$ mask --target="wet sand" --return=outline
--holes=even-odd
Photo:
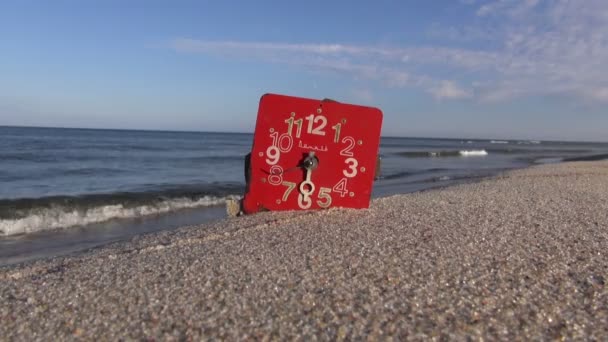
[[[116,339],[198,339],[206,337],[241,339],[355,339],[359,337],[427,340],[431,338],[462,339],[467,337],[505,340],[558,339],[608,340],[608,161],[546,165],[509,173],[477,183],[374,200],[369,210],[331,210],[308,213],[268,213],[224,220],[216,223],[147,235],[75,256],[56,258],[0,269],[0,340]]]

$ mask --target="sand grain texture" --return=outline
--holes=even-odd
[[[550,339],[554,338],[608,340],[608,162],[587,162],[542,166],[508,173],[501,177],[440,190],[376,199],[370,210],[332,210],[308,213],[269,213],[225,220],[214,224],[149,235],[73,257],[64,257],[0,269],[0,340],[115,340],[119,339],[196,340],[202,337],[245,338],[348,340],[363,337],[426,340],[430,338],[463,339],[467,337],[508,340]]]

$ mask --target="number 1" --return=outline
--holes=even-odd
[[[337,123],[337,124],[331,127],[334,131],[335,129],[334,142],[337,143],[339,142],[340,133],[341,129],[341,123]]]

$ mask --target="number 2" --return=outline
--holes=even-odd
[[[340,155],[345,156],[351,157],[354,156],[352,149],[354,148],[355,144],[355,140],[353,137],[349,136],[345,137],[342,140],[343,143],[348,143],[349,145],[340,151]]]

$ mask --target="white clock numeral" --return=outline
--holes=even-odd
[[[268,165],[274,165],[278,163],[280,156],[280,151],[278,147],[274,145],[272,145],[267,148],[266,153],[267,157],[266,161]]]
[[[340,151],[340,155],[350,157],[354,156],[352,150],[355,146],[355,140],[353,137],[349,136],[342,138],[342,142],[345,143],[349,144],[349,145]]]
[[[269,136],[273,138],[273,144],[271,145],[278,147],[278,148],[282,153],[286,153],[290,151],[292,149],[293,145],[293,139],[290,135],[286,133],[282,134],[279,137],[278,132],[274,132]]]
[[[307,132],[310,134],[325,136],[325,132],[323,130],[327,124],[327,119],[325,116],[321,115],[316,116],[313,114],[310,115],[305,118],[308,122]],[[318,122],[319,124],[318,126],[313,128],[313,123],[317,124]]]
[[[298,197],[298,204],[301,209],[309,209],[311,206],[312,202],[311,198],[307,195],[300,193]]]
[[[357,171],[358,161],[354,158],[347,158],[345,161],[346,164],[348,164],[348,167],[350,170],[351,171],[343,170],[344,177],[345,176],[349,178],[355,177],[357,175]]]
[[[330,194],[332,190],[332,189],[324,187],[321,187],[319,191],[318,196],[319,199],[323,199],[325,201],[319,200],[317,200],[317,204],[322,208],[327,208],[331,205],[332,201],[331,195]]]
[[[337,143],[339,142],[339,140],[341,129],[341,123],[337,123],[337,124],[331,127],[334,131],[335,130],[334,138],[334,142]]]
[[[290,193],[295,189],[297,184],[295,182],[283,181],[281,184],[285,186],[287,186],[287,188],[283,195],[282,200],[284,202],[286,202]]]
[[[280,165],[275,165],[270,168],[270,174],[268,177],[268,182],[272,185],[278,185],[282,183],[283,181],[283,169]]]
[[[341,197],[343,197],[349,192],[347,189],[347,178],[343,178],[331,189],[335,192],[337,192],[339,193]]]
[[[284,121],[284,122],[288,124],[288,128],[287,135],[291,136],[293,128],[294,122],[297,126],[296,135],[297,138],[300,138],[302,129],[303,121],[301,118],[297,120],[295,120],[293,116]],[[292,115],[295,115],[295,113],[292,113]]]

